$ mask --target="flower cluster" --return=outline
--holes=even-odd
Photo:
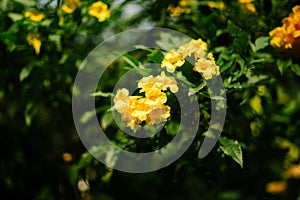
[[[180,67],[185,63],[185,59],[187,56],[191,56],[193,55],[195,60],[195,64],[193,70],[197,72],[201,73],[206,80],[211,79],[213,75],[219,75],[219,66],[216,65],[215,60],[212,54],[213,53],[207,53],[207,44],[203,41],[200,39],[196,40],[191,40],[190,42],[183,44],[176,50],[174,50],[174,49],[169,52],[167,52],[162,63],[161,67],[166,67],[167,71],[169,72],[173,72],[177,69],[176,68]]]
[[[299,41],[300,35],[300,6],[298,5],[292,8],[293,12],[288,17],[284,18],[282,22],[284,24],[280,27],[277,27],[268,34],[272,37],[270,43],[272,46],[280,48],[289,49],[293,48],[294,45],[297,40]]]
[[[167,102],[167,96],[165,92],[169,88],[171,92],[176,93],[178,89],[177,83],[175,79],[171,77],[167,77],[163,71],[161,74],[157,76],[153,77],[152,75],[143,78],[138,81],[138,88],[140,88],[139,92],[144,92],[146,96],[129,96],[129,91],[125,88],[120,89],[114,98],[114,107],[118,112],[122,114],[122,120],[126,123],[128,127],[135,131],[140,127],[141,122],[146,122],[146,124],[152,125],[167,121],[168,117],[170,117],[170,107],[164,104]]]
[[[174,17],[178,17],[179,16],[183,13],[188,13],[186,14],[190,13],[190,5],[192,4],[191,0],[181,0],[178,2],[178,6],[169,5],[167,9],[170,14],[170,16]]]
[[[108,5],[102,2],[103,1],[99,1],[93,3],[88,10],[88,14],[91,16],[98,18],[98,22],[102,22],[106,20],[110,17],[110,10],[108,9]],[[82,5],[80,1],[81,0],[63,0],[63,4],[60,8],[63,13],[71,14],[78,8]],[[27,37],[27,41],[29,45],[32,45],[37,56],[40,52],[41,46],[41,41],[40,37],[38,33],[32,34],[34,33],[29,33]],[[39,24],[45,17],[45,14],[36,10],[26,10],[24,14],[25,18],[37,23],[35,24]],[[64,24],[64,16],[62,15],[60,16],[59,17],[59,24],[60,26]]]

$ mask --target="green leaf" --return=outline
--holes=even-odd
[[[237,34],[243,30],[237,26],[231,21],[229,19],[227,26],[228,32],[229,32],[231,36],[235,37],[237,35],[239,35]]]
[[[0,9],[5,12],[9,10],[9,8],[11,1],[9,0],[4,0],[0,1]]]
[[[149,54],[147,56],[148,61],[151,61],[155,63],[159,63],[159,64],[163,61],[164,57],[164,56],[161,51],[157,50],[154,50]]]
[[[24,16],[22,14],[16,13],[8,13],[8,16],[13,22],[23,19]]]
[[[13,0],[16,2],[25,5],[23,6],[32,7],[36,5],[36,1],[32,0]]]
[[[229,156],[233,159],[242,167],[243,167],[243,160],[242,153],[241,144],[236,140],[229,139],[225,137],[220,137],[219,139],[220,145],[221,143],[220,148],[224,153],[225,154]]]
[[[259,50],[264,48],[269,45],[269,43],[270,37],[268,36],[264,36],[257,38],[255,42],[255,44],[256,45],[252,46],[252,50],[255,52]]]
[[[93,111],[87,111],[81,116],[80,121],[83,125],[84,124],[88,122],[95,114],[95,110],[91,110]]]
[[[167,133],[173,136],[175,136],[177,133],[179,128],[179,124],[177,122],[171,121],[170,120],[170,124],[169,122],[167,126],[165,126],[165,127],[167,131]]]
[[[101,126],[104,130],[107,129],[108,126],[112,123],[114,119],[113,115],[111,111],[107,111],[109,112],[105,112],[101,119],[101,123],[100,121]]]
[[[293,64],[291,65],[291,69],[296,75],[300,76],[300,68],[299,64]]]
[[[282,75],[285,70],[292,65],[292,60],[290,59],[285,60],[279,59],[278,59],[276,63],[279,70],[281,74]]]
[[[233,41],[234,46],[240,51],[242,52],[246,52],[248,44],[249,44],[249,37],[248,33],[244,31],[239,27],[233,23],[233,22],[229,20],[227,26],[228,31],[233,38],[234,38]]]
[[[122,57],[124,60],[126,62],[133,67],[136,68],[141,65],[140,61],[137,60],[134,56],[127,54],[123,55]]]
[[[20,82],[21,82],[30,75],[31,70],[32,72],[33,65],[29,65],[25,67],[21,70],[21,71],[19,75],[19,78]]]

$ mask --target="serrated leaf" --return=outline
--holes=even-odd
[[[243,167],[243,158],[242,153],[241,144],[236,140],[229,139],[225,137],[220,137],[219,139],[220,145],[221,143],[220,148],[226,155],[231,157],[234,160],[242,167]]]
[[[113,115],[111,111],[107,111],[109,112],[105,112],[101,119],[101,123],[100,121],[101,126],[104,130],[112,123],[114,119]]]
[[[148,53],[147,57],[148,61],[151,61],[155,63],[161,63],[163,61],[164,57],[164,56],[161,51],[157,50],[152,51],[149,55]]]

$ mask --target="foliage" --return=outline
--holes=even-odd
[[[121,1],[103,0],[101,5],[92,0],[68,1],[1,0],[0,5],[0,53],[1,57],[0,90],[0,119],[2,156],[0,172],[3,195],[13,199],[196,199],[299,199],[299,155],[300,138],[298,132],[300,127],[299,114],[300,95],[298,87],[300,80],[299,48],[284,49],[271,46],[269,32],[282,25],[282,19],[288,16],[294,6],[300,4],[297,0],[257,0],[250,2],[230,0],[226,1],[163,1],[128,0]],[[223,80],[227,99],[227,114],[224,128],[218,143],[211,153],[202,160],[197,156],[203,137],[212,135],[207,131],[211,107],[206,80],[191,70],[181,70],[183,74],[193,86],[194,91],[198,98],[201,117],[198,134],[190,147],[180,159],[163,169],[145,174],[129,174],[111,169],[98,162],[82,144],[76,132],[72,116],[72,96],[73,84],[80,66],[87,55],[96,45],[110,36],[131,28],[149,26],[163,27],[179,31],[196,40],[200,38],[207,43],[207,50],[213,54]],[[166,52],[138,46],[137,50],[123,55],[106,71],[95,93],[97,115],[101,126],[105,131],[107,136],[120,147],[128,150],[149,151],[162,147],[172,139],[178,130],[178,120],[175,116],[179,106],[173,94],[167,92],[169,104],[175,105],[169,113],[175,119],[169,120],[161,133],[146,141],[132,138],[120,131],[114,119],[110,104],[114,96],[112,90],[119,77],[131,68],[138,68],[144,63],[162,63]],[[184,42],[165,34],[156,43],[162,47],[178,48]],[[104,156],[111,163],[117,162],[117,153],[98,145],[89,151]],[[85,113],[81,119],[81,123],[88,123],[93,113]],[[104,13],[100,19],[96,12],[103,9]],[[181,69],[193,68],[186,63]],[[91,15],[90,8],[98,6],[99,10],[94,9]]]

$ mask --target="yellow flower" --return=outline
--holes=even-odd
[[[122,118],[123,122],[127,124],[127,128],[128,127],[135,131],[136,129],[140,127],[140,123],[144,121],[150,125],[156,124],[167,121],[170,116],[170,107],[163,104],[167,102],[167,95],[161,91],[169,89],[173,92],[177,92],[178,90],[177,81],[173,78],[167,77],[163,71],[161,74],[155,77],[151,75],[147,77],[142,78],[138,83],[138,87],[141,88],[139,92],[145,92],[145,97],[139,96],[129,96],[129,91],[124,88],[118,91],[114,99],[114,107],[118,112],[122,114]]]
[[[81,6],[81,4],[79,0],[64,0],[65,4],[61,6],[62,11],[63,11],[69,14],[73,13],[75,10],[77,8]]]
[[[29,45],[32,45],[35,50],[35,53],[38,55],[40,52],[41,45],[41,41],[39,35],[30,33],[29,35],[28,33],[27,40]]]
[[[192,40],[188,43],[183,44],[178,48],[177,53],[181,54],[183,58],[188,57],[186,56],[191,56],[192,53],[194,53],[194,55],[195,59],[196,59],[200,58],[204,56],[207,50],[207,44],[203,41],[200,39],[196,40]]]
[[[295,165],[291,167],[286,171],[286,175],[290,178],[295,178],[300,179],[300,165],[298,164],[299,165]]]
[[[286,182],[282,181],[272,181],[274,182],[269,182],[266,186],[266,191],[272,194],[277,194],[281,193],[285,191],[287,186]]]
[[[184,63],[185,61],[183,57],[177,52],[174,50],[169,51],[171,52],[167,52],[162,63],[161,67],[166,67],[167,71],[170,72],[174,72],[177,67],[181,67]]]
[[[124,89],[119,90],[116,95],[114,99],[114,107],[117,111],[121,113],[125,111],[126,110],[128,105],[129,99],[128,94],[129,96],[129,91],[127,89],[123,88]]]
[[[261,99],[259,95],[255,95],[250,101],[250,103],[249,101],[251,107],[256,113],[261,114],[262,114],[263,110],[263,107],[261,103]]]
[[[170,16],[174,17],[178,17],[179,16],[183,13],[184,13],[184,9],[180,7],[179,6],[175,7],[171,5],[167,7],[167,9],[170,14]]]
[[[153,108],[152,109],[150,113],[149,112],[148,117],[146,121],[147,124],[152,125],[161,123],[167,121],[167,120],[170,116],[170,110],[171,110],[169,106],[165,106],[161,104],[157,104],[157,106]]]
[[[155,77],[154,77],[151,75],[147,77],[142,78],[138,83],[138,88],[143,88],[139,91],[141,92],[145,92],[146,94],[146,96],[148,92],[154,89],[152,88],[156,88],[160,90],[167,90],[167,88],[170,88],[171,92],[175,93],[179,90],[178,89],[177,83],[175,79],[171,77],[167,77],[164,72],[161,72],[161,74]]]
[[[100,22],[106,21],[105,20],[110,17],[110,12],[107,6],[108,5],[100,1],[97,2],[93,3],[89,9],[89,15],[93,16],[99,19],[97,20]]]
[[[169,15],[173,17],[177,17],[179,16],[183,13],[188,13],[186,14],[190,13],[190,9],[189,7],[191,6],[192,2],[191,0],[181,0],[178,2],[178,6],[175,7],[171,5],[168,6],[167,11],[171,14]]]
[[[217,66],[213,60],[204,58],[201,58],[197,60],[193,69],[195,71],[201,73],[206,80],[211,79],[213,75],[219,75],[219,66]]]
[[[242,4],[243,7],[249,11],[249,12],[254,13],[256,12],[256,9],[253,3],[253,0],[239,0],[239,3]]]
[[[36,11],[26,11],[25,13],[25,17],[31,18],[29,19],[36,22],[37,22],[41,21],[45,16],[44,14]]]
[[[292,13],[287,17],[282,20],[283,25],[281,27],[277,27],[270,32],[269,34],[272,38],[270,42],[271,45],[275,47],[287,49],[291,49],[296,42],[296,41],[300,42],[299,40],[300,34],[300,6],[298,5],[294,7],[293,8],[293,13]]]
[[[211,8],[217,8],[215,9],[225,10],[226,8],[226,6],[224,2],[222,1],[210,1],[206,3],[208,4],[207,5]]]

